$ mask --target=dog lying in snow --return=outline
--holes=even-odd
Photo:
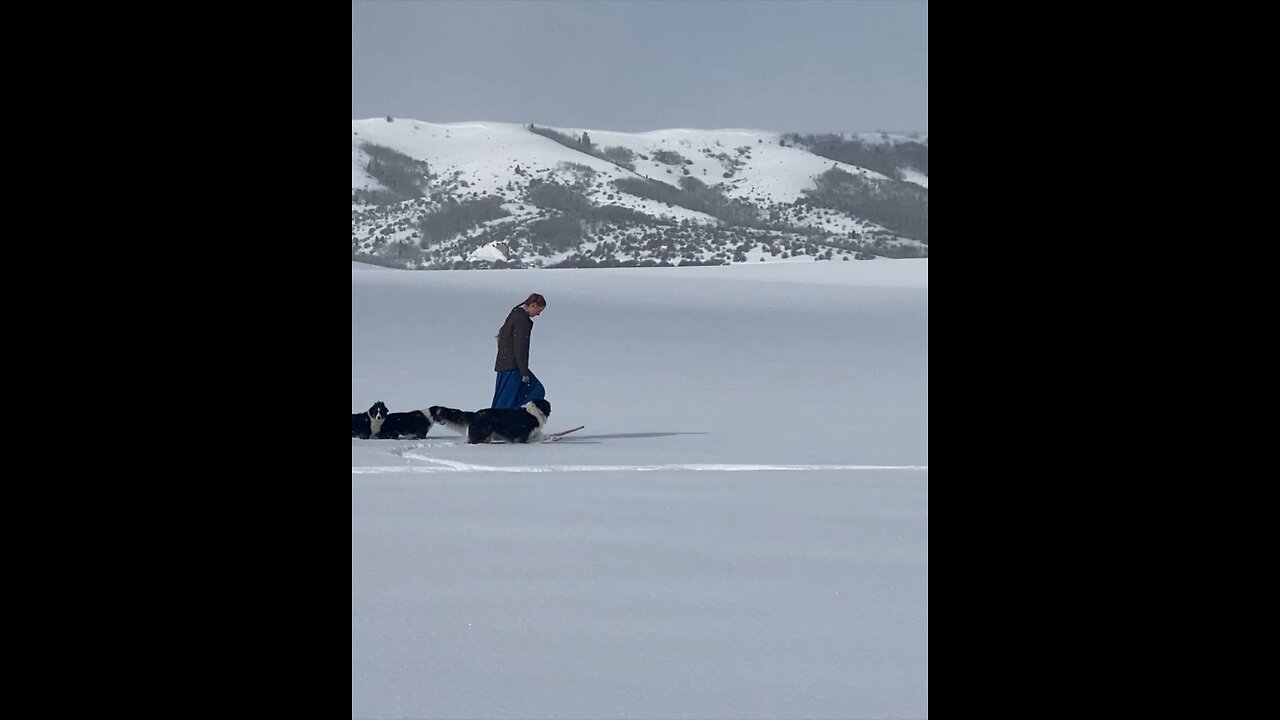
[[[367,439],[377,435],[387,415],[387,409],[384,403],[380,401],[374,404],[366,413],[352,414],[352,438]]]
[[[440,406],[432,406],[428,411],[431,421],[465,436],[468,444],[487,443],[500,440],[512,443],[524,443],[537,442],[551,412],[551,405],[545,398],[528,402],[519,408],[492,408],[471,412]]]
[[[376,437],[383,439],[398,439],[402,437],[410,437],[416,439],[422,439],[426,437],[431,427],[432,423],[425,410],[414,410],[413,411],[387,414]]]

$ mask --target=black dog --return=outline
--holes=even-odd
[[[408,412],[387,414],[376,437],[383,439],[398,439],[403,436],[421,439],[426,437],[431,427],[432,421],[422,409]]]
[[[550,403],[544,399],[526,402],[521,408],[492,408],[470,412],[435,405],[428,410],[431,420],[467,437],[467,444],[488,443],[497,440],[513,443],[523,443],[536,442],[541,436],[542,430],[551,412]]]
[[[427,412],[432,422],[445,427],[461,435],[466,436],[468,432],[468,428],[477,413],[440,406],[431,406]]]
[[[367,412],[352,415],[352,438],[367,439],[377,435],[387,415],[387,409],[384,403],[380,401],[374,404]]]

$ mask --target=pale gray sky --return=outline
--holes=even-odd
[[[785,132],[870,131],[875,130],[928,132],[928,0],[747,1],[557,0],[352,0],[352,119],[392,115],[432,122],[483,120],[635,132],[665,128],[755,128]]]

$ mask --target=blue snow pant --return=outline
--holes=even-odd
[[[496,372],[495,391],[491,407],[496,408],[517,408],[530,401],[545,398],[545,388],[533,373],[529,372],[529,383],[525,383],[521,381],[522,373],[518,370]]]

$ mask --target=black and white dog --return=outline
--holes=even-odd
[[[431,406],[427,412],[433,423],[440,425],[461,435],[466,436],[470,424],[477,413],[441,406]]]
[[[368,439],[372,436],[377,436],[387,416],[388,412],[384,402],[378,401],[366,413],[352,414],[352,438]]]
[[[380,439],[398,439],[405,436],[417,439],[422,439],[426,437],[433,423],[424,410],[415,410],[407,412],[388,413],[376,435]]]
[[[504,441],[512,443],[525,443],[536,442],[541,436],[542,430],[551,412],[550,403],[545,399],[527,402],[519,408],[490,408],[474,412],[470,412],[439,406],[430,407],[428,412],[432,421],[465,436],[468,444],[485,443]]]

